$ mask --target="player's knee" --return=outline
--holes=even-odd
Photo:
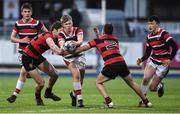
[[[98,84],[102,84],[102,82],[98,80],[96,80],[95,84],[98,85]]]
[[[80,73],[76,72],[75,72],[72,74],[75,80],[80,80],[80,76],[81,78]]]
[[[149,88],[150,91],[156,91],[156,87],[154,85],[150,85]]]
[[[21,78],[22,77],[25,77],[29,74],[24,70],[23,69],[20,73]]]
[[[44,87],[45,82],[46,81],[42,80],[38,82],[37,85],[42,88]]]
[[[149,79],[145,77],[143,80],[143,82],[144,84],[148,84],[149,80]]]

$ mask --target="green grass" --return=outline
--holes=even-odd
[[[136,107],[140,99],[136,95],[125,83],[123,80],[119,78],[113,81],[107,82],[106,86],[109,94],[112,98],[115,105],[113,109],[109,109],[103,108],[103,99],[98,92],[95,86],[95,78],[86,77],[84,83],[83,89],[83,93],[85,108],[74,108],[70,106],[70,100],[69,93],[72,88],[72,78],[68,77],[59,77],[59,78],[54,88],[54,93],[62,97],[61,101],[57,102],[51,101],[53,100],[43,98],[45,106],[36,106],[35,104],[34,95],[35,83],[33,79],[28,79],[23,90],[18,97],[15,103],[7,103],[6,98],[10,96],[14,90],[17,79],[17,77],[5,77],[0,77],[0,113],[180,113],[180,78],[167,78],[164,80],[165,84],[165,94],[162,98],[158,98],[157,93],[148,92],[148,96],[153,104],[153,108],[142,108]],[[136,82],[140,84],[142,78],[135,78]],[[47,86],[47,77],[45,77],[46,83]],[[44,88],[42,94],[44,94]]]

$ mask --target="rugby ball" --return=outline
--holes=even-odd
[[[72,42],[74,41],[66,41],[64,44],[64,49],[67,51],[71,52],[75,51],[76,47],[76,45]]]

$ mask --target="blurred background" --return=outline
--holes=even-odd
[[[119,37],[121,53],[125,58],[127,63],[130,68],[135,68],[139,69],[143,67],[138,67],[135,60],[143,55],[144,45],[146,38],[147,33],[148,35],[147,26],[147,18],[151,15],[158,15],[161,21],[161,27],[168,31],[173,37],[177,43],[180,48],[180,1],[178,0],[0,0],[0,61],[1,73],[6,69],[19,67],[17,48],[17,44],[10,43],[10,36],[12,29],[13,24],[14,26],[15,21],[21,18],[20,8],[23,3],[28,2],[32,4],[33,10],[33,18],[36,18],[40,20],[48,27],[55,21],[60,19],[63,14],[70,14],[73,18],[74,26],[80,26],[84,31],[84,36],[85,42],[95,37],[95,35],[92,30],[93,27],[98,26],[101,31],[102,25],[108,22],[112,23],[114,26],[114,34]],[[87,68],[94,69],[97,71],[101,68],[103,63],[98,59],[100,59],[95,50],[91,50],[86,52],[87,64]],[[49,51],[44,54],[52,64],[53,63],[56,67],[64,67],[64,63],[61,57],[56,55],[52,55]],[[180,66],[180,49],[179,49],[172,63],[171,68],[179,70]]]

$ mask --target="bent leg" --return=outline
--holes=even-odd
[[[58,78],[57,72],[53,65],[51,65],[47,60],[45,61],[38,66],[38,70],[39,69],[44,72],[48,74],[49,77],[48,82],[48,87],[46,88],[52,89],[52,87],[53,87],[55,83]]]
[[[103,97],[105,101],[104,103],[106,104],[104,105],[110,108],[114,107],[113,106],[113,103],[111,98],[109,96],[105,87],[103,83],[108,81],[111,80],[110,78],[106,77],[101,73],[100,73],[97,78],[96,81],[96,86],[100,93]]]
[[[52,90],[53,87],[56,82],[56,81],[58,77],[57,72],[53,65],[51,65],[47,60],[45,61],[38,66],[39,69],[44,72],[48,74],[49,76],[48,85],[45,91],[44,97],[46,98],[50,98],[55,101],[57,101],[61,100],[61,98],[53,93]]]
[[[26,82],[26,77],[28,74],[26,70],[25,71],[24,67],[21,67],[20,73],[16,86],[16,88],[13,94],[17,96],[20,92],[24,86],[25,80]]]
[[[82,95],[82,91],[81,93],[82,88],[81,81],[80,82],[81,76],[80,71],[76,64],[74,62],[70,62],[68,66],[68,68],[72,74],[73,80],[73,89],[74,89],[72,93],[70,93],[70,95],[72,99],[72,106],[76,106],[76,97],[77,99],[79,104],[78,107],[84,107],[83,101],[82,98],[83,100]]]
[[[15,102],[17,97],[24,86],[24,82],[25,84],[27,74],[28,74],[24,68],[25,67],[21,67],[20,74],[16,84],[16,87],[13,93],[10,97],[7,98],[7,101],[11,103]]]
[[[139,86],[133,79],[130,74],[122,79],[124,79],[124,80],[127,84],[127,86],[128,84],[130,88],[131,87],[135,92],[142,100],[146,107],[151,107],[152,105],[147,98],[142,92]]]
[[[146,95],[147,94],[148,86],[149,82],[153,76],[155,72],[155,68],[152,66],[148,64],[147,64],[144,71],[144,75],[141,85],[141,91],[144,92],[142,93]]]
[[[43,88],[45,83],[43,79],[37,69],[35,69],[30,71],[29,72],[29,73],[31,76],[35,81],[37,85],[36,88],[35,93],[39,93],[40,95],[42,88]]]
[[[149,87],[150,91],[155,92],[157,91],[158,84],[162,81],[162,79],[156,75],[154,75],[154,76]]]
[[[108,81],[111,80],[111,78],[110,80],[107,76],[106,78],[102,73],[100,73],[97,78],[96,81],[96,86],[100,93],[104,98],[108,97],[108,94],[106,89],[103,83]]]

